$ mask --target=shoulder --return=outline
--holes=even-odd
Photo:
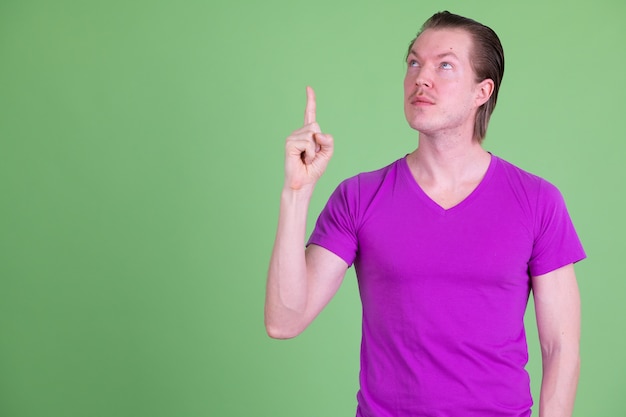
[[[326,207],[348,212],[353,218],[359,218],[371,206],[373,202],[378,200],[383,196],[388,196],[390,191],[396,187],[398,181],[402,178],[406,163],[403,158],[401,158],[384,167],[372,171],[362,172],[356,175],[343,180],[337,187],[331,196]]]
[[[503,180],[514,190],[518,193],[521,193],[531,200],[555,199],[559,200],[562,198],[560,192],[556,186],[544,178],[523,169],[512,163],[498,157],[493,156],[497,159],[498,172],[498,176]]]
[[[406,163],[404,158],[401,158],[381,168],[375,170],[362,172],[356,175],[346,179],[340,184],[339,188],[366,191],[370,189],[377,189],[382,184],[391,179],[397,178]]]
[[[506,160],[495,156],[493,157],[497,160],[500,171],[502,173],[511,180],[517,181],[521,183],[526,184],[530,186],[540,186],[540,183],[544,182],[545,180],[537,175],[533,174]]]
[[[535,235],[540,234],[547,229],[550,224],[569,224],[570,222],[565,200],[561,192],[554,184],[543,178],[520,168],[500,158],[499,163],[500,173],[499,178],[504,179],[506,186],[510,191],[515,200],[524,210],[528,214],[534,225]]]

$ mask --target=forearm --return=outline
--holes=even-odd
[[[295,190],[285,189],[281,195],[280,211],[276,237],[270,261],[267,280],[265,315],[266,328],[270,336],[279,338],[290,337],[295,333],[299,332],[298,322],[305,312],[307,301],[307,270],[304,246],[305,242],[307,212],[312,190]]]
[[[578,341],[572,341],[567,349],[563,348],[549,352],[544,352],[543,357],[543,375],[540,396],[540,400],[539,417],[571,417],[573,413],[575,399],[580,369],[580,361],[578,345]]]
[[[541,388],[539,413],[540,417],[572,417],[580,367],[580,298],[573,264],[569,264],[543,275],[534,277],[532,282],[539,338],[541,346],[543,366],[543,376]]]

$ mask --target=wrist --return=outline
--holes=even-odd
[[[313,193],[314,185],[304,186],[296,189],[285,185],[282,190],[281,196],[281,200],[286,203],[304,204],[308,205]]]

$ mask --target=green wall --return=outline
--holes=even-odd
[[[416,134],[407,127],[401,108],[405,48],[427,16],[445,8],[492,25],[504,43],[508,67],[485,145],[486,149],[550,180],[562,190],[589,257],[577,267],[583,302],[582,372],[575,416],[626,416],[626,351],[623,261],[626,230],[623,209],[625,140],[621,124],[624,118],[626,83],[626,5],[622,0],[505,2],[501,1],[285,1],[153,0],[61,1],[1,0],[0,13],[0,416],[15,417],[354,416],[358,366],[360,306],[352,269],[335,299],[305,333],[292,341],[271,341],[263,329],[264,280],[274,234],[281,186],[284,137],[302,124],[306,84],[317,88],[319,123],[336,139],[336,155],[316,191],[309,214],[312,223],[333,188],[345,177],[382,166],[416,147]],[[533,315],[528,314],[533,392],[538,393],[540,365]]]

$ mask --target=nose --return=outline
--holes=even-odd
[[[432,78],[427,69],[423,67],[422,68],[421,67],[416,75],[415,73],[415,85],[419,87],[432,87]]]

